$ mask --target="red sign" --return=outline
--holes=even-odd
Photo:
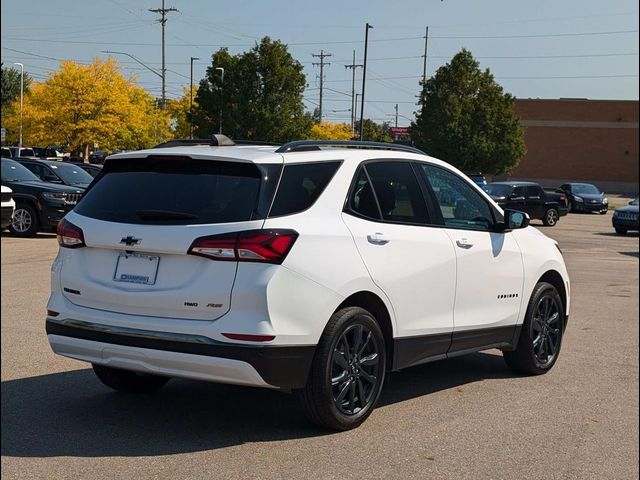
[[[409,131],[409,127],[391,127],[389,128],[389,132],[393,137],[409,136],[410,132]]]

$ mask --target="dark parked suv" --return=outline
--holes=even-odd
[[[34,159],[22,159],[20,158],[15,160],[24,166],[33,173],[41,180],[45,182],[61,184],[84,189],[90,184],[93,178],[87,171],[75,165],[68,163],[54,160]]]
[[[12,196],[16,204],[13,222],[8,228],[16,236],[34,236],[39,230],[51,230],[55,229],[60,219],[75,206],[82,193],[83,189],[43,182],[30,171],[19,163],[11,159],[1,158],[1,176],[2,184],[9,186],[13,191]]]
[[[527,213],[531,219],[541,219],[546,226],[554,226],[560,218],[568,213],[567,197],[565,193],[552,192],[544,190],[539,184],[532,182],[515,181],[513,182],[496,182],[488,184],[484,189],[502,208],[520,211]]]

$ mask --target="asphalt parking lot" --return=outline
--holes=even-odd
[[[560,359],[550,374],[540,377],[521,377],[506,369],[498,350],[419,366],[392,375],[375,412],[361,428],[346,433],[329,433],[307,425],[291,396],[271,391],[175,380],[154,396],[127,396],[111,392],[98,381],[84,363],[53,355],[44,334],[44,317],[49,285],[49,268],[58,248],[54,236],[43,234],[30,240],[1,236],[2,280],[1,292],[2,478],[135,478],[139,480],[149,478],[423,478],[526,479],[638,478],[638,235],[615,236],[609,215],[568,215],[555,228],[539,228],[560,242],[572,280],[572,312]]]

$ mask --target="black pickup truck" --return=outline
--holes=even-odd
[[[511,182],[496,182],[488,184],[484,189],[503,209],[507,208],[513,210],[523,211],[528,214],[531,219],[541,219],[546,226],[554,226],[558,221],[560,217],[566,215],[568,211],[567,195],[563,193],[543,189],[539,184],[532,182],[515,181]]]

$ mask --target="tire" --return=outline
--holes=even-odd
[[[327,428],[340,431],[356,428],[366,420],[371,413],[379,397],[384,381],[386,364],[385,341],[380,327],[373,316],[367,311],[358,307],[348,307],[333,313],[322,335],[316,351],[307,383],[304,388],[294,392],[306,415],[312,423]]]
[[[626,229],[622,228],[617,228],[616,226],[615,230],[618,235],[626,235],[627,231]]]
[[[512,351],[502,351],[506,363],[510,368],[520,373],[531,375],[538,375],[546,373],[555,365],[560,352],[564,330],[565,315],[562,301],[555,287],[547,282],[540,282],[535,287],[527,307],[527,311],[516,349]]]
[[[149,374],[114,368],[96,364],[92,364],[94,372],[103,384],[115,390],[128,393],[133,393],[138,394],[155,392],[166,384],[171,378]]]
[[[12,234],[19,237],[32,237],[36,235],[40,228],[40,222],[36,210],[29,204],[23,204],[16,205],[12,222],[9,229]]]
[[[546,211],[544,216],[542,220],[543,220],[543,224],[546,226],[550,226],[552,227],[556,225],[559,219],[559,214],[558,210],[554,208],[551,208]]]

